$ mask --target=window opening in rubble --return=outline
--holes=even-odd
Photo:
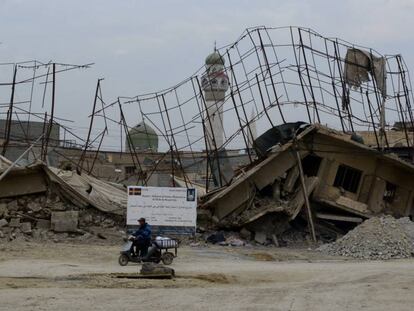
[[[359,170],[348,166],[340,164],[338,168],[334,183],[334,187],[342,188],[347,191],[355,193],[357,192],[360,182],[362,174],[362,171]]]
[[[394,200],[397,187],[396,185],[391,183],[387,181],[386,180],[386,185],[383,197],[383,199],[385,202],[392,203]]]
[[[310,154],[308,155],[302,159],[302,163],[304,174],[309,177],[317,176],[318,174],[322,158],[314,154]]]

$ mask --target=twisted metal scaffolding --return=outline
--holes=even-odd
[[[383,55],[371,48],[361,46],[336,38],[328,38],[310,29],[290,26],[273,28],[261,26],[246,29],[236,41],[216,50],[224,61],[222,72],[229,79],[229,88],[224,97],[215,101],[213,112],[205,97],[206,84],[214,89],[215,79],[201,80],[210,73],[204,65],[192,75],[170,88],[131,97],[121,96],[109,103],[104,102],[98,80],[88,133],[86,140],[71,132],[82,145],[81,156],[76,164],[79,172],[93,173],[93,167],[84,168],[84,156],[89,151],[96,156],[110,135],[109,124],[117,125],[121,152],[127,150],[136,169],[139,183],[146,184],[154,171],[161,170],[162,163],[167,161],[171,167],[165,169],[174,177],[181,177],[186,184],[191,182],[188,176],[188,168],[201,162],[204,167],[205,185],[207,191],[212,189],[211,178],[216,187],[225,186],[231,179],[225,167],[232,155],[243,153],[248,165],[256,161],[253,126],[261,133],[277,125],[300,121],[312,124],[319,123],[349,134],[367,130],[375,135],[376,149],[385,152],[389,146],[387,133],[395,123],[401,124],[406,147],[413,147],[413,94],[408,69],[401,55]],[[30,65],[22,64],[14,65],[13,83],[0,84],[12,88],[10,103],[0,104],[0,109],[7,110],[7,120],[11,120],[14,112],[19,107],[14,98],[14,88],[21,83],[31,83],[38,78],[45,78],[45,88],[51,75],[54,86],[55,73],[73,69],[79,67],[60,64],[40,64],[35,62]],[[160,140],[160,151],[152,156],[156,158],[151,169],[144,169],[139,151],[130,136],[130,130],[136,124],[128,125],[124,111],[127,106],[135,121],[143,121],[155,129]],[[32,78],[16,80],[16,69],[21,68],[47,69],[47,74],[38,75],[34,73]],[[56,121],[52,104],[50,112],[42,117],[29,109],[21,112],[44,119],[46,130]],[[211,122],[211,115],[218,114],[224,124],[218,135],[223,135],[222,144],[217,144],[214,133],[218,131]],[[49,138],[46,131],[42,149],[43,154],[47,153]],[[105,125],[103,129],[97,129],[96,123],[100,118]],[[3,150],[7,149],[8,141],[6,134]]]

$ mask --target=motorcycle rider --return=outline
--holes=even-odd
[[[132,235],[134,238],[132,248],[136,248],[136,254],[141,256],[142,257],[146,256],[148,249],[148,248],[151,244],[151,234],[152,234],[150,225],[146,222],[145,218],[140,217],[142,218],[138,219],[139,227]]]

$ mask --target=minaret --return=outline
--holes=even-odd
[[[202,78],[202,87],[204,92],[204,96],[206,104],[205,123],[207,141],[208,149],[211,150],[220,149],[224,142],[223,111],[223,105],[225,97],[225,94],[229,87],[229,80],[224,69],[225,61],[216,49],[214,52],[207,56],[205,61],[206,71]]]

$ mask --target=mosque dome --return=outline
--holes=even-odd
[[[214,52],[208,55],[205,61],[205,64],[208,65],[224,65],[225,63],[225,61],[223,57],[219,54],[217,50],[214,51]]]
[[[158,136],[155,130],[143,121],[134,127],[129,131],[129,135],[133,145],[136,151],[149,151],[158,152],[158,147],[159,142],[158,140]],[[127,139],[125,146],[129,149]]]

